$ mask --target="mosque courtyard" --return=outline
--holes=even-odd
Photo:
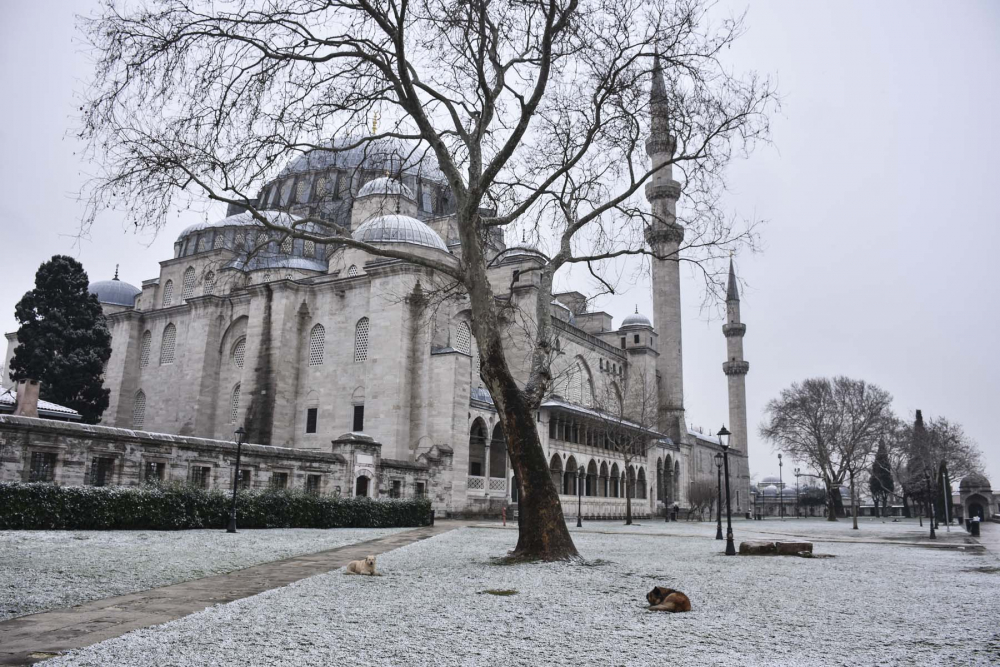
[[[985,523],[980,541],[954,526],[932,543],[914,519],[898,522],[864,519],[856,532],[849,522],[786,519],[735,523],[736,540],[810,540],[825,558],[724,556],[713,523],[644,522],[631,526],[608,522],[587,522],[582,529],[571,528],[584,563],[506,565],[498,560],[516,542],[516,529],[495,524],[455,524],[430,537],[378,553],[380,577],[350,577],[336,569],[64,653],[46,662],[55,665],[353,664],[372,665],[914,665],[985,665],[1000,662],[1000,600],[995,593],[1000,577],[1000,525]],[[78,600],[94,599],[94,562],[104,562],[134,589],[147,575],[128,576],[129,565],[143,573],[169,569],[171,581],[306,551],[310,541],[318,551],[338,544],[378,545],[389,531],[286,531],[243,531],[223,550],[216,535],[188,533],[119,533],[113,536],[120,559],[107,562],[109,534],[91,533],[73,541],[76,559],[32,559],[24,543],[0,557],[4,573],[35,582],[34,599],[70,605],[75,585],[87,590]],[[656,584],[678,589],[689,595],[694,609],[685,615],[647,612],[644,594]],[[52,533],[18,533],[25,542],[52,540]],[[0,641],[7,625],[49,617],[45,613],[0,623]],[[172,540],[178,543],[163,560],[148,557]],[[170,586],[145,595],[169,594]]]

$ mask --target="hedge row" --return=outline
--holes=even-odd
[[[175,530],[205,528],[224,528],[228,523],[231,495],[219,490],[210,491],[182,486],[100,487],[68,487],[42,483],[0,483],[0,529],[141,530]],[[323,496],[292,490],[241,490],[237,495],[237,523],[240,528],[406,527],[427,525],[430,520],[431,505],[428,499],[384,500]]]

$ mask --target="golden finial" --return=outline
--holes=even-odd
[[[380,113],[376,111],[373,115],[372,124],[372,135],[377,133],[378,124],[380,119]]]

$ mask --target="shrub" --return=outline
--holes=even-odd
[[[228,522],[231,494],[219,490],[210,491],[184,486],[98,487],[66,487],[43,483],[0,483],[0,529],[135,530],[173,530],[203,528],[224,528]],[[321,496],[294,490],[240,490],[237,495],[237,525],[242,528],[406,527],[428,525],[432,504],[427,499],[383,500]]]

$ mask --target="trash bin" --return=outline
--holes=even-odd
[[[751,512],[747,511],[745,514],[745,518],[748,520],[752,519],[751,518]]]
[[[971,527],[971,537],[980,537],[980,521],[971,521],[970,525]]]

